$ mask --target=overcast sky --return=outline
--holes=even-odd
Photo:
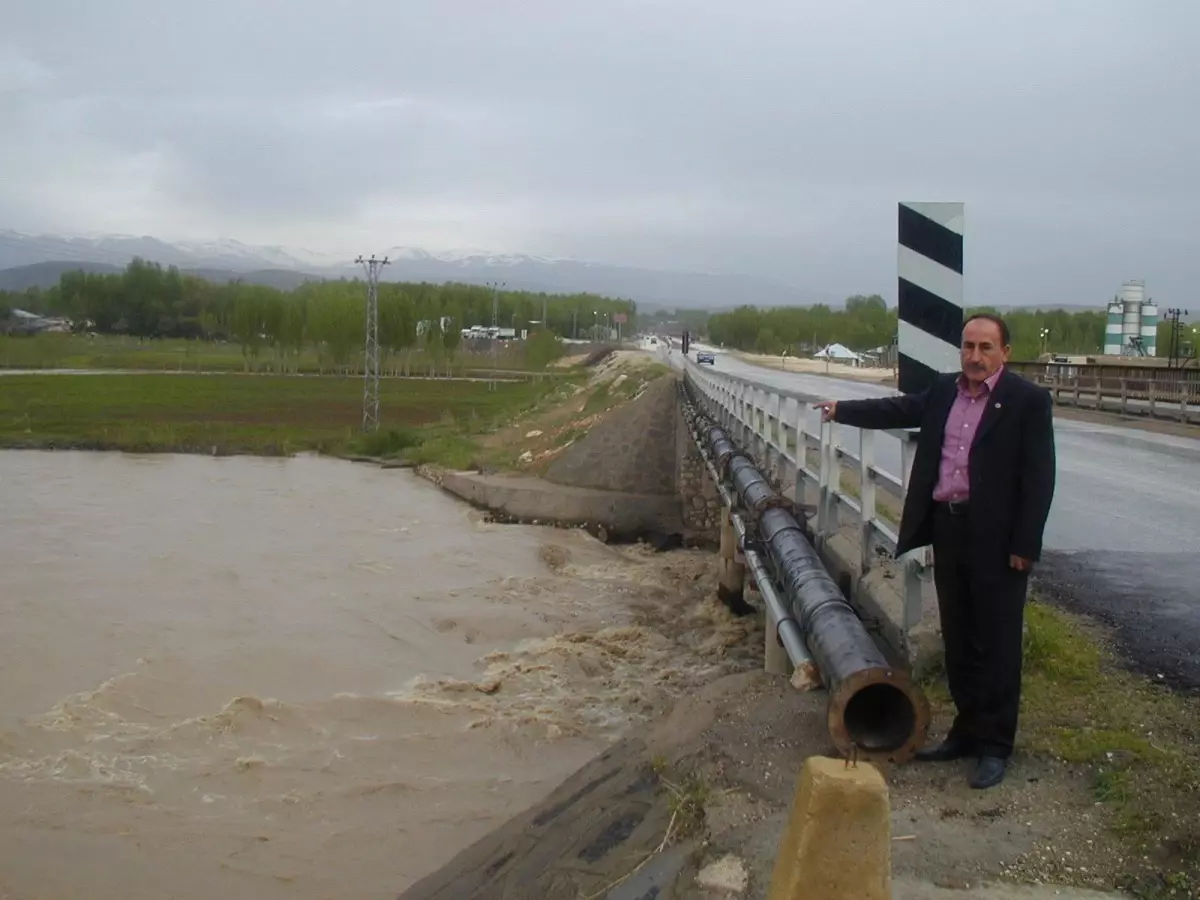
[[[1103,301],[1127,278],[1142,277],[1160,304],[1200,306],[1191,292],[1200,279],[1200,4],[1194,0],[767,0],[741,3],[715,0],[346,0],[4,0],[0,13],[0,226],[32,232],[149,234],[166,239],[226,238],[354,254],[399,245],[526,252],[642,266],[761,274],[833,294],[880,291],[894,302],[896,201],[961,200],[966,202],[967,295],[970,302]]]

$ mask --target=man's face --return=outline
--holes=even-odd
[[[1008,360],[1010,347],[1004,345],[999,326],[995,323],[985,319],[976,319],[967,323],[963,330],[960,353],[962,370],[968,381],[977,384],[981,383],[997,371]]]

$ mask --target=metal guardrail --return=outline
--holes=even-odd
[[[854,525],[860,546],[859,569],[862,576],[895,556],[898,534],[881,515],[877,502],[880,491],[903,503],[916,442],[916,433],[902,430],[876,432],[823,422],[815,433],[807,425],[806,407],[821,398],[770,388],[734,375],[705,370],[688,359],[684,373],[710,416],[726,429],[732,438],[756,459],[777,484],[790,487],[792,505],[798,514],[815,514],[809,523],[819,550],[843,528],[843,519]],[[903,630],[906,636],[922,619],[922,586],[929,573],[927,554],[922,548],[896,561],[904,570]],[[902,472],[887,472],[876,463],[876,438],[898,441]],[[847,448],[836,441],[836,428],[857,432],[857,449]],[[843,488],[843,474],[858,473],[858,490]],[[810,488],[815,497],[815,504],[808,502]]]
[[[1094,375],[1089,376],[1038,372],[1027,367],[1015,368],[1020,374],[1050,391],[1053,402],[1057,405],[1068,405],[1080,408],[1173,420],[1188,424],[1200,421],[1200,381],[1158,381],[1141,378],[1119,378]]]

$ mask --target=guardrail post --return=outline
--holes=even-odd
[[[921,623],[923,616],[923,571],[929,564],[928,548],[922,548],[909,554],[909,558],[904,564],[904,588],[903,617],[904,639],[907,644],[911,630]],[[914,450],[912,440],[906,439],[901,442],[901,449],[903,494],[906,498],[910,484],[911,467]]]
[[[905,639],[906,645],[911,630],[921,623],[923,616],[923,561],[916,559],[910,559],[905,565],[905,578],[903,612]],[[924,548],[918,552],[925,556]]]
[[[728,606],[736,606],[743,600],[744,586],[744,565],[738,561],[737,536],[728,507],[722,506],[720,525],[719,552],[719,575],[718,598]]]
[[[751,387],[749,394],[749,402],[748,417],[749,433],[747,443],[742,446],[749,448],[756,462],[762,460],[762,444],[760,422],[759,397],[759,388]]]
[[[757,459],[760,458],[757,445],[757,429],[756,425],[757,415],[756,409],[757,399],[757,389],[753,386],[747,386],[746,398],[745,420],[746,430],[745,441],[740,445]]]
[[[753,401],[753,389],[747,385],[743,385],[743,399],[741,415],[742,429],[741,439],[739,446],[743,448],[751,448],[753,444],[753,430],[751,426]]]
[[[740,447],[747,446],[746,440],[747,434],[745,423],[746,417],[746,402],[745,397],[747,390],[745,383],[739,383],[736,390],[735,418],[737,423],[734,432]]]
[[[769,409],[769,396],[766,391],[761,389],[756,391],[757,403],[755,422],[758,452],[756,459],[769,477],[770,438]]]
[[[840,469],[834,446],[834,425],[829,422],[822,422],[820,434],[819,495],[817,521],[817,538],[822,546],[835,528],[835,493],[840,485]]]
[[[1151,380],[1148,386],[1149,408],[1149,415],[1152,419],[1155,415],[1156,405],[1156,380]]]
[[[903,494],[906,498],[910,483],[910,477],[914,451],[912,441],[907,438],[901,441],[901,468],[900,479],[902,483]]]
[[[793,511],[798,520],[807,528],[807,516],[805,512],[808,497],[807,492],[809,482],[805,474],[807,462],[806,411],[804,403],[798,401],[796,405],[796,414],[794,422],[795,430],[795,446],[794,457],[796,464],[795,480],[793,492]]]
[[[866,574],[872,567],[874,559],[874,522],[876,515],[876,489],[873,470],[874,460],[874,433],[867,429],[859,429],[860,485],[860,502],[861,510],[860,533],[861,556],[860,565],[862,575]]]
[[[782,412],[783,400],[778,393],[770,392],[767,398],[767,420],[766,424],[767,444],[767,458],[763,461],[767,471],[767,477],[773,479],[776,486],[781,485],[783,473],[782,456],[785,449],[786,440],[782,432]]]

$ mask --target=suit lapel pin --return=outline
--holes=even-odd
[[[995,409],[999,409],[1001,408],[1001,404],[999,402],[995,403]]]

